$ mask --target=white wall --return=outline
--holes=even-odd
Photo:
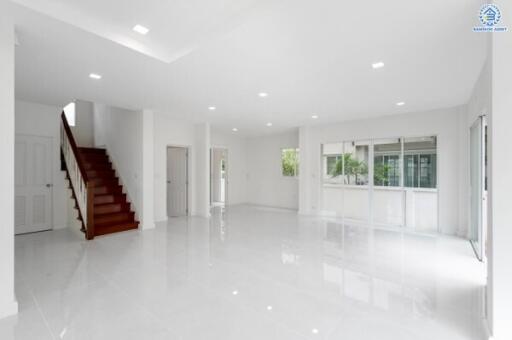
[[[196,124],[194,127],[195,152],[194,153],[196,162],[195,183],[196,181],[195,192],[195,199],[196,203],[195,210],[195,214],[201,216],[206,217],[210,216],[210,151],[210,127],[208,123],[203,123],[201,124]]]
[[[117,174],[130,201],[138,219],[141,217],[143,204],[142,201],[143,190],[142,177],[143,146],[142,115],[142,111],[134,111],[111,107],[95,105],[95,110],[99,110],[94,113],[95,120],[93,124],[102,126],[104,132],[101,136],[97,135],[93,135],[93,140],[103,144],[100,146],[106,146],[109,157],[110,157]]]
[[[7,6],[7,1],[0,0],[0,115],[2,119],[0,126],[0,154],[2,161],[6,166],[2,167],[0,179],[0,215],[2,219],[0,227],[0,318],[17,313],[17,305],[14,294],[14,138],[14,66],[14,27]]]
[[[466,107],[459,107],[419,113],[389,116],[373,119],[353,121],[333,125],[301,128],[301,137],[307,140],[301,142],[301,157],[304,161],[301,176],[307,176],[307,180],[302,178],[300,192],[300,201],[308,204],[302,204],[300,213],[311,214],[319,214],[321,207],[321,145],[325,143],[332,143],[351,140],[378,138],[438,135],[438,153],[439,223],[441,232],[453,235],[466,235],[466,225],[459,224],[459,198],[458,194],[459,186],[458,178],[463,166],[459,162],[459,127],[458,122],[460,113]]]
[[[60,170],[60,142],[61,108],[23,101],[17,100],[15,104],[15,130],[16,134],[20,134],[47,137],[52,138],[52,181],[53,185],[52,192],[52,222],[53,229],[61,229],[67,227],[67,210],[62,208],[67,206],[70,194],[65,176],[65,172]]]
[[[496,340],[512,339],[512,323],[510,322],[512,313],[512,267],[510,263],[512,258],[512,230],[511,226],[512,216],[511,202],[512,182],[512,154],[510,146],[510,138],[512,122],[512,67],[511,63],[512,55],[511,32],[493,34],[492,57],[492,110],[489,127],[491,146],[489,161],[490,169],[490,202],[491,206],[489,223],[491,227],[488,240],[489,293],[488,297],[492,304],[489,309],[490,313],[490,324]],[[499,5],[503,15],[502,23],[512,29],[512,3],[508,1],[500,1]]]
[[[275,207],[293,209],[298,209],[298,202],[299,182],[299,178],[286,177],[282,175],[281,156],[281,150],[284,148],[299,148],[299,134],[297,130],[279,134],[269,135],[247,139],[247,169],[248,177],[247,202],[252,204]]]
[[[154,212],[154,113],[150,110],[143,110],[142,113],[142,202],[141,225],[141,229],[151,229],[155,227]]]
[[[94,147],[94,104],[86,101],[77,100],[75,101],[76,107],[76,122],[75,126],[72,126],[71,129],[76,142],[79,147]]]
[[[211,131],[211,143],[212,147],[225,148],[228,154],[227,158],[228,166],[227,172],[228,182],[227,204],[230,205],[242,204],[248,202],[247,189],[247,143],[246,139],[235,134],[229,134],[213,130]]]

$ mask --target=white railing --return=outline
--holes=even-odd
[[[78,149],[75,142],[65,116],[63,113],[60,131],[61,145],[62,154],[65,162],[68,175],[80,214],[86,233],[88,239],[93,238],[92,221],[89,221],[91,212],[90,209],[92,209],[91,202],[92,192],[89,192],[87,175],[79,157]]]

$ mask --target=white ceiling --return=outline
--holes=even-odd
[[[148,108],[167,113],[173,117],[195,121],[210,121],[214,127],[228,130],[236,126],[242,135],[256,135],[312,123],[319,124],[454,106],[467,101],[485,59],[485,35],[472,33],[472,27],[477,25],[480,0],[385,1],[305,0],[198,0],[152,1],[118,0],[15,0],[32,9],[16,5],[12,8],[21,45],[16,48],[16,89],[18,98],[60,106],[75,98],[95,101],[132,109]],[[131,30],[136,23],[152,29],[147,36],[141,36]],[[373,71],[371,63],[384,60],[385,68]],[[97,82],[87,77],[92,71],[104,77]],[[268,98],[257,97],[259,92],[269,92]],[[407,102],[401,108],[394,104],[400,101]],[[208,106],[217,106],[217,111],[209,111]],[[265,124],[270,121],[274,124],[270,129]],[[312,122],[314,113],[321,117]]]

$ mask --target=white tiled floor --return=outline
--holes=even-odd
[[[173,219],[151,231],[141,232],[136,231],[97,238],[87,243],[77,231],[65,230],[16,237],[16,283],[20,312],[18,316],[0,320],[0,339],[154,339],[285,340],[289,339],[370,340],[481,340],[481,290],[484,281],[482,265],[476,261],[468,242],[460,239],[416,235],[352,225],[310,217],[300,217],[293,213],[242,206],[223,211],[218,207],[211,220],[196,218]]]

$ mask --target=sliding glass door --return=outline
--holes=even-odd
[[[484,252],[484,210],[485,188],[485,122],[484,117],[479,117],[470,130],[470,193],[471,201],[470,205],[471,209],[470,216],[470,239],[476,255],[479,260],[483,260]]]
[[[426,136],[424,137],[401,137],[323,144],[322,166],[323,170],[323,211],[327,214],[334,214],[345,219],[364,222],[379,225],[398,226],[426,232],[438,232],[437,154],[437,136]]]

